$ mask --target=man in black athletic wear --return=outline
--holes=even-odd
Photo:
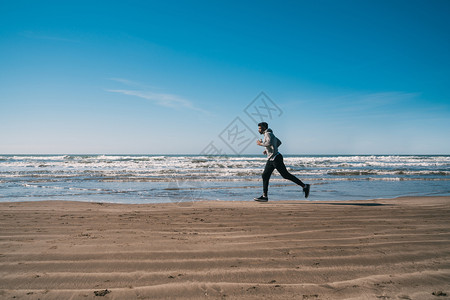
[[[283,156],[278,152],[278,148],[281,144],[281,141],[274,135],[272,130],[268,128],[268,124],[266,122],[262,122],[258,124],[258,130],[260,134],[264,134],[264,140],[257,140],[257,145],[265,147],[263,154],[266,154],[268,158],[264,171],[262,175],[263,183],[263,195],[257,198],[254,198],[255,201],[262,202],[268,202],[268,187],[270,178],[273,171],[277,169],[280,174],[283,178],[287,179],[301,186],[303,190],[306,199],[309,195],[310,189],[310,184],[305,184],[300,180],[296,177],[287,171],[286,167],[283,161]]]

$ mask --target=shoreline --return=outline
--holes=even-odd
[[[139,206],[168,205],[172,205],[176,207],[191,207],[197,204],[219,203],[223,202],[228,203],[255,203],[251,195],[249,198],[245,200],[238,200],[220,199],[210,200],[212,199],[204,200],[182,200],[178,201],[174,200],[162,200],[158,202],[131,202],[103,201],[102,199],[96,200],[76,200],[72,199],[66,200],[60,199],[44,200],[30,200],[8,201],[0,201],[0,204],[35,203],[79,203],[90,204],[88,203],[103,205],[103,204],[112,205],[135,205]],[[390,196],[375,198],[366,198],[362,197],[353,199],[338,199],[334,200],[312,199],[312,197],[305,199],[304,197],[297,199],[284,200],[277,197],[274,199],[270,197],[268,203],[261,203],[266,205],[275,204],[296,204],[294,203],[303,204],[330,204],[342,202],[343,203],[368,202],[385,201],[394,201],[398,199],[400,200],[406,198],[410,199],[421,198],[427,199],[428,198],[450,198],[450,196],[445,193],[434,195],[418,195],[414,196],[408,195],[402,195],[390,197]],[[238,189],[242,187],[232,187],[230,188],[218,188],[221,189]],[[270,188],[279,187],[276,185],[272,184]],[[289,185],[280,185],[278,186],[285,187]],[[260,185],[254,188],[260,189]],[[254,193],[255,197],[260,194]]]
[[[0,202],[0,298],[35,299],[56,299],[71,298],[96,299],[104,293],[104,299],[197,299],[201,298],[224,299],[378,299],[435,299],[438,292],[450,294],[450,196],[432,197],[402,197],[391,199],[336,201],[312,201],[306,200],[257,202],[249,201],[199,201],[184,203],[125,204],[72,201],[56,201]]]

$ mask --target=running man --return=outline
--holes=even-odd
[[[269,181],[272,173],[276,168],[283,178],[287,179],[301,186],[303,190],[305,198],[308,198],[310,190],[310,184],[305,184],[300,180],[296,177],[287,171],[286,167],[283,161],[283,156],[278,152],[278,148],[281,144],[281,142],[273,133],[266,122],[262,122],[258,124],[258,130],[260,134],[264,134],[264,140],[257,140],[257,145],[265,147],[263,154],[267,155],[268,159],[262,176],[263,182],[263,195],[257,198],[254,198],[255,201],[262,202],[268,202],[268,191]]]

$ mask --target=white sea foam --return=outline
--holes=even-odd
[[[132,197],[145,198],[164,197],[162,191],[167,182],[175,180],[202,182],[205,189],[220,190],[224,185],[228,188],[239,188],[241,182],[256,184],[261,181],[261,174],[267,159],[262,156],[232,156],[228,157],[190,156],[104,155],[63,155],[41,156],[37,155],[15,156],[1,155],[0,160],[0,181],[2,185],[2,199],[10,197],[41,197],[58,195],[62,197],[84,197],[87,193],[97,195],[120,195],[120,197]],[[378,156],[285,156],[284,159],[289,171],[303,180],[322,183],[331,182],[399,182],[427,180],[435,182],[431,188],[436,189],[442,194],[449,190],[450,170],[450,156],[402,156],[396,155]],[[275,170],[271,182],[285,182]],[[44,192],[51,189],[55,192]]]

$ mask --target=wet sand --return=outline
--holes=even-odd
[[[293,201],[260,203],[239,201],[231,202],[214,201],[179,204],[124,205],[58,201],[0,203],[0,299],[7,299],[215,299],[450,299],[450,197],[408,197],[385,200],[334,202]]]

